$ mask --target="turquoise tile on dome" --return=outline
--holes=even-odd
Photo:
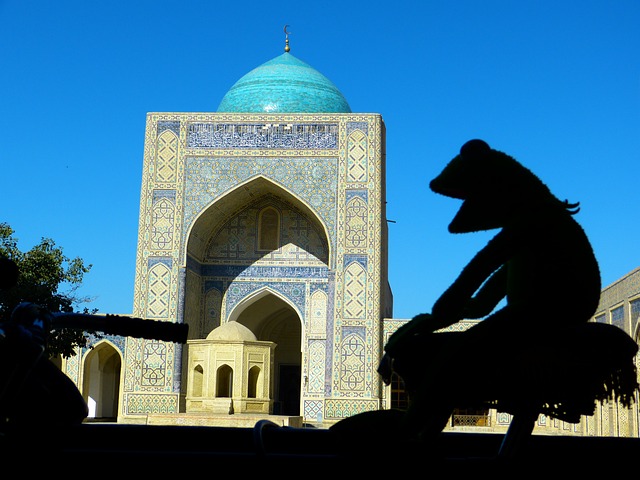
[[[285,53],[254,69],[238,80],[224,96],[218,107],[217,112],[254,113],[352,113],[348,103],[342,94],[330,80],[312,67],[289,53]]]

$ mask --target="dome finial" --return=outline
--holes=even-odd
[[[287,31],[287,27],[290,25],[285,25],[284,28],[284,32],[286,37],[285,44],[285,52],[289,52],[290,51],[289,40],[288,35],[289,37],[290,32]]]

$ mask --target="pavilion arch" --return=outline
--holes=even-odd
[[[191,394],[195,397],[202,397],[204,389],[203,390],[204,382],[204,370],[202,364],[198,364],[193,367],[193,373],[191,377]]]
[[[108,420],[116,420],[118,416],[123,359],[119,348],[107,339],[102,339],[85,353],[82,364],[82,394],[89,408],[89,418],[98,418]]]
[[[262,374],[263,376],[263,370],[258,366],[253,366],[248,370],[247,391],[247,398],[257,398],[258,394],[263,394],[260,392],[260,388],[259,379]]]
[[[187,232],[186,248],[182,255],[182,263],[186,262],[186,255],[191,256],[199,261],[203,259],[206,247],[210,237],[210,232],[217,230],[218,226],[234,216],[237,211],[245,206],[250,204],[258,198],[270,194],[281,198],[295,207],[321,229],[327,241],[327,264],[332,266],[335,262],[332,255],[333,248],[331,244],[329,232],[325,221],[320,217],[312,206],[305,200],[285,187],[262,175],[257,175],[240,184],[235,186],[210,203],[207,207],[203,208],[199,215],[194,219]]]
[[[219,398],[231,398],[233,394],[233,379],[234,373],[232,368],[228,364],[224,364],[217,368],[216,375],[217,380],[216,383],[216,389],[215,396]]]
[[[300,415],[300,400],[302,381],[302,348],[303,328],[302,315],[290,300],[272,288],[264,287],[259,290],[250,294],[235,306],[232,316],[235,320],[250,329],[256,336],[258,340],[276,343],[274,358],[274,413],[278,414],[295,415]]]

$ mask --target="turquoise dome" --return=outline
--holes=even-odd
[[[332,82],[318,71],[289,53],[285,52],[251,71],[238,80],[224,96],[218,107],[217,112],[254,113],[351,113],[351,109],[343,95]]]

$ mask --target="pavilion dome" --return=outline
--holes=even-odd
[[[207,335],[206,340],[232,341],[257,341],[257,337],[255,335],[250,329],[236,321],[229,321],[215,328]]]
[[[217,112],[252,113],[352,113],[344,96],[329,79],[309,65],[285,51],[285,53],[257,67],[239,79],[224,96],[218,107]]]

